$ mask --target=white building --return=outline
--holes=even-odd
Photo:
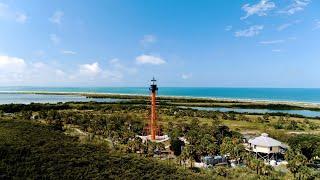
[[[272,159],[274,160],[277,159],[277,155],[283,153],[283,150],[286,149],[286,145],[285,145],[279,141],[272,138],[267,135],[269,134],[264,133],[260,136],[249,140],[249,147],[250,151],[255,152],[258,158],[259,155],[259,157],[269,161]]]

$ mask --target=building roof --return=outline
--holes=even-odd
[[[262,135],[253,139],[250,139],[249,142],[250,143],[253,145],[261,146],[266,147],[270,147],[281,146],[282,144],[281,142],[274,139],[270,137],[268,137],[268,134],[264,133],[262,134],[260,134]]]

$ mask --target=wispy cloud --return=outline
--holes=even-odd
[[[55,24],[61,24],[62,23],[62,19],[64,15],[65,14],[61,11],[55,11],[53,15],[51,15],[53,16],[49,18],[49,21]]]
[[[45,56],[46,52],[45,54],[45,51],[41,50],[36,50],[36,52],[35,50],[33,54],[38,58],[41,58]]]
[[[277,27],[277,30],[280,31],[284,30],[288,28],[293,25],[297,24],[301,22],[301,20],[295,20],[295,21],[288,23],[283,24]]]
[[[26,22],[28,18],[26,14],[22,13],[16,13],[16,21],[20,23],[25,23]]]
[[[23,24],[24,23],[28,20],[28,16],[24,13],[16,11],[12,9],[6,4],[0,2],[0,19],[13,20],[14,20],[19,23]]]
[[[55,34],[50,34],[50,39],[52,42],[52,43],[56,45],[60,43],[61,41],[60,37],[59,37]]]
[[[192,78],[192,74],[190,73],[183,73],[181,76],[181,78],[186,80]]]
[[[68,50],[62,50],[61,53],[67,55],[73,55],[78,54],[74,51]]]
[[[8,5],[0,2],[0,17],[8,16],[7,15],[7,14],[9,7]]]
[[[253,5],[247,4],[243,5],[242,9],[246,12],[246,15],[242,17],[241,16],[241,20],[243,20],[253,15],[264,16],[266,16],[268,11],[269,11],[275,8],[276,7],[275,3],[268,0],[262,0],[258,3]]]
[[[303,11],[309,4],[310,2],[311,4],[311,0],[293,0],[293,3],[288,6],[287,7],[280,11],[279,12],[279,13],[283,13],[288,15],[292,15],[300,11]]]
[[[225,27],[225,31],[231,31],[233,27],[230,25],[229,25]]]
[[[279,26],[278,26],[277,30],[280,31],[284,30],[285,29],[286,29],[292,25],[291,23],[286,23],[284,24],[283,24]]]
[[[150,35],[144,35],[144,36],[140,41],[141,44],[145,46],[149,44],[151,44],[157,42],[157,37],[154,35],[148,34]]]
[[[315,24],[313,30],[317,30],[320,29],[320,20],[315,20]]]
[[[118,58],[114,58],[109,61],[109,68],[106,70],[105,71],[104,75],[107,76],[105,77],[114,81],[118,81],[122,79],[126,74],[131,75],[132,75],[136,74],[138,70],[135,67],[127,66],[121,63],[121,62]]]
[[[137,71],[138,70],[134,67],[130,67],[123,65],[119,59],[115,58],[113,60],[112,58],[109,62],[109,63],[114,70],[119,71],[126,72],[130,74],[135,74]]]
[[[277,52],[278,53],[283,51],[280,49],[273,49],[272,52]]]
[[[269,41],[261,41],[258,43],[266,45],[272,44],[276,44],[283,43],[286,41],[282,40],[273,40]]]
[[[247,29],[236,31],[235,34],[236,37],[251,37],[255,36],[259,34],[262,29],[263,31],[264,26],[262,25],[255,25],[253,26],[252,26]]]
[[[137,57],[136,58],[136,63],[139,64],[147,64],[158,65],[165,64],[166,62],[165,60],[160,57],[158,57],[156,56],[143,54]]]
[[[297,37],[291,36],[293,37],[289,37],[288,40],[297,40]]]

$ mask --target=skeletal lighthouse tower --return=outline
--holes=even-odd
[[[156,94],[158,90],[157,83],[156,85],[156,81],[154,78],[150,81],[152,82],[150,87],[149,89],[151,93],[151,114],[149,126],[151,138],[151,140],[156,140],[157,126],[157,121],[156,104]]]

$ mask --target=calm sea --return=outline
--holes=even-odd
[[[286,101],[298,102],[313,103],[320,103],[320,89],[287,88],[205,88],[183,87],[159,87],[159,95],[166,96],[180,96],[197,97],[220,98],[233,99],[256,100]],[[149,94],[148,87],[0,87],[0,91],[32,91],[55,92],[82,92],[105,93],[130,94],[139,94],[144,95]]]
[[[315,103],[320,104],[320,89],[293,89],[285,88],[287,89],[265,88],[191,88],[185,87],[181,88],[173,87],[159,87],[159,96],[174,96],[197,97],[232,99],[255,100],[286,101],[294,102]],[[15,93],[13,92],[29,91],[36,92],[34,91],[43,92],[79,92],[102,93],[129,94],[134,94],[145,95],[149,94],[148,87],[125,87],[121,88],[117,87],[0,87],[0,104],[20,103],[24,104],[28,104],[32,102],[43,103],[71,102],[69,101],[80,102],[96,101],[101,102],[111,102],[122,101],[118,99],[93,99],[75,95],[52,95],[30,94],[25,94]],[[312,117],[320,117],[320,111],[298,110],[273,110],[261,109],[221,108],[206,108],[192,107],[195,109],[228,112],[228,111],[256,113],[272,113],[279,112],[291,114],[297,114]]]
[[[92,101],[101,102],[112,102],[123,101],[119,99],[103,98],[87,98],[83,96],[69,95],[52,95],[32,94],[27,94],[7,93],[0,93],[0,104],[20,104],[41,103],[48,103],[69,102],[88,102]]]

